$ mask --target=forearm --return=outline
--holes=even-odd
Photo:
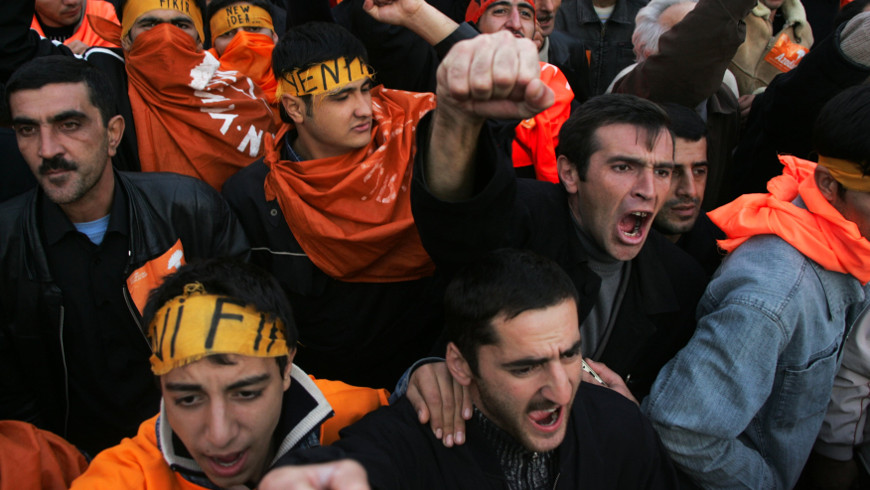
[[[417,12],[407,17],[402,25],[418,35],[431,45],[434,46],[446,38],[460,26],[457,23],[436,8],[429,4],[424,2]]]
[[[430,129],[429,143],[424,162],[424,173],[429,189],[433,196],[448,202],[456,202],[469,198],[473,194],[474,182],[476,145],[483,123],[482,119],[451,115],[448,110],[439,109],[435,111]]]

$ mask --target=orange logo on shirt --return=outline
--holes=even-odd
[[[787,72],[797,66],[800,61],[807,53],[807,48],[791,41],[786,33],[782,33],[778,38],[772,49],[765,56],[764,60],[772,65],[782,72]]]

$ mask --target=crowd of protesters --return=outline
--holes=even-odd
[[[0,488],[511,488],[647,488],[853,489],[870,487],[870,126],[870,0],[465,0],[4,0],[0,13],[0,293]]]

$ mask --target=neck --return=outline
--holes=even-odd
[[[675,243],[681,238],[682,234],[666,234],[662,233],[663,236],[668,240],[673,243]]]
[[[76,223],[90,222],[104,217],[110,213],[114,194],[114,180],[111,162],[109,162],[106,167],[99,181],[81,198],[73,202],[59,205],[71,222]]]
[[[610,7],[614,5],[616,1],[617,0],[593,0],[593,4],[595,7],[604,8]]]
[[[771,10],[768,21],[772,24],[774,22],[774,18],[778,9],[771,9]]]

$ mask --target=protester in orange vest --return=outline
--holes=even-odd
[[[559,129],[569,116],[574,95],[564,75],[556,66],[541,61],[541,79],[555,92],[555,100],[552,106],[533,117],[522,121],[516,128],[512,145],[512,159],[518,175],[558,183],[555,148],[558,144]],[[414,32],[441,51],[445,42],[451,43],[478,34],[466,24],[458,25],[450,18],[423,0],[391,0],[364,7],[370,15],[380,22],[402,26]],[[466,21],[473,24],[480,33],[491,33],[507,29],[518,38],[532,39],[536,30],[534,0],[471,0],[466,11]]]
[[[212,47],[209,51],[218,58],[223,66],[240,72],[251,78],[263,91],[270,104],[275,105],[275,92],[277,85],[272,69],[272,51],[278,39],[273,23],[271,4],[265,0],[215,0],[208,4],[207,16],[209,21]]]
[[[254,266],[235,260],[212,260],[182,267],[151,294],[144,316],[152,349],[151,369],[158,378],[163,397],[159,414],[141,424],[138,435],[98,454],[86,472],[73,483],[72,489],[131,488],[175,489],[225,488],[241,484],[253,489],[275,459],[287,452],[335,440],[338,429],[361,418],[364,414],[387,403],[387,391],[352,387],[343,383],[314,380],[293,363],[296,347],[296,330],[286,296],[274,277]]]
[[[35,5],[36,11],[30,27],[44,37],[67,45],[73,52],[80,54],[90,47],[119,47],[119,45],[105,40],[92,29],[88,20],[89,16],[94,16],[104,18],[114,22],[119,22],[114,7],[110,2],[99,0],[37,0]]]

